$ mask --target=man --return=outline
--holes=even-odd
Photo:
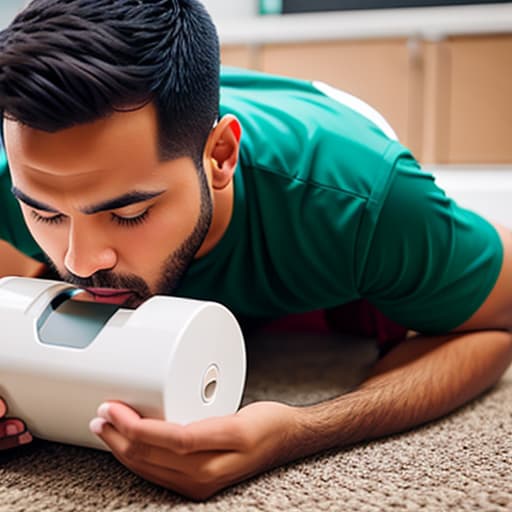
[[[216,300],[230,307],[240,318],[252,322],[326,308],[339,324],[336,307],[363,299],[394,324],[425,333],[390,350],[358,390],[324,403],[301,408],[270,402],[254,403],[227,418],[214,418],[184,426],[143,418],[121,403],[102,404],[90,426],[128,468],[147,479],[199,500],[264,470],[325,449],[404,430],[450,412],[495,384],[512,359],[510,328],[512,321],[512,234],[455,205],[421,169],[382,118],[365,104],[322,85],[227,69],[222,76],[219,116],[218,40],[212,22],[197,0],[152,1],[126,0],[35,0],[0,36],[0,94],[6,155],[1,174],[1,237],[33,259],[49,262],[62,278],[87,290],[93,299],[135,306],[156,292]],[[20,419],[7,419],[2,426],[5,442],[11,445],[31,440]]]

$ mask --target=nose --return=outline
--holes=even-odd
[[[67,270],[78,277],[86,278],[101,270],[109,270],[115,267],[117,260],[117,253],[102,233],[89,228],[83,223],[72,222],[69,233],[67,250],[64,259],[64,265]]]

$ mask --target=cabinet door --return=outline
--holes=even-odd
[[[448,141],[446,154],[440,155],[442,160],[452,163],[512,163],[512,35],[504,36],[469,37],[453,38],[445,43],[449,49],[449,75],[446,83],[447,89],[439,92],[449,97],[442,100],[448,107],[447,119],[448,127]]]
[[[415,81],[411,75],[411,56],[406,40],[400,39],[363,41],[345,41],[262,46],[260,60],[263,71],[312,80],[319,80],[357,96],[378,110],[388,121],[397,133],[401,141],[414,151],[419,152],[420,137],[414,135],[418,132],[417,126],[421,119],[412,114],[411,106],[416,102],[414,90]]]

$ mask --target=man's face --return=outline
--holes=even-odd
[[[158,159],[156,115],[152,104],[136,111],[117,113],[106,119],[60,131],[52,134],[27,127],[13,121],[5,121],[4,133],[15,193],[19,200],[25,220],[33,236],[64,280],[88,289],[96,300],[135,306],[153,294],[171,294],[204,241],[211,224],[212,204],[209,185],[204,171],[198,172],[192,160],[186,157],[164,162]]]

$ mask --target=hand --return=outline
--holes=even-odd
[[[114,401],[100,405],[97,417],[91,421],[90,427],[110,448],[118,460],[139,476],[196,500],[206,499],[221,489],[275,466],[293,459],[294,433],[296,429],[296,408],[274,402],[256,402],[229,416],[210,418],[183,426],[159,420],[145,419],[126,405]]]
[[[5,418],[7,411],[7,407],[4,401],[0,398],[0,451],[3,450],[12,448],[32,442],[32,435],[27,431],[26,426],[22,420],[15,418]]]

